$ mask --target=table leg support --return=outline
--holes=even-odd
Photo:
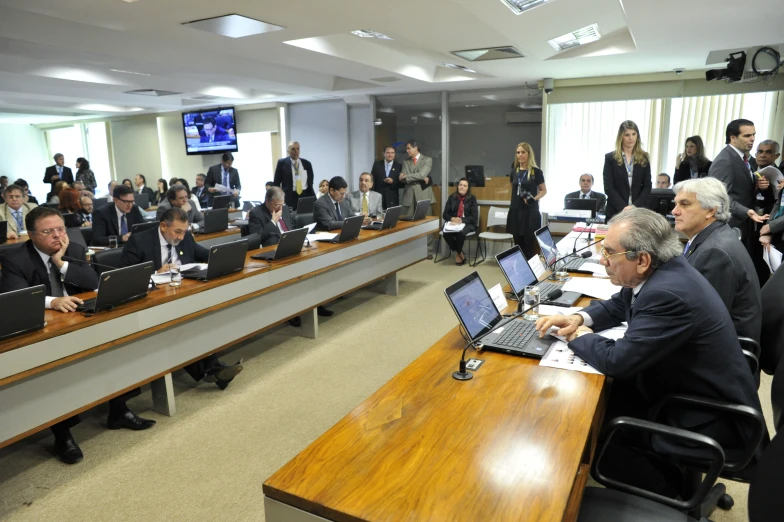
[[[384,278],[384,293],[388,295],[397,297],[399,294],[398,277],[398,273],[396,272]]]
[[[317,339],[318,335],[318,320],[317,309],[315,308],[305,312],[300,316],[301,320],[301,335],[311,339]]]
[[[160,414],[168,416],[172,416],[176,413],[176,409],[173,386],[172,375],[173,374],[169,373],[155,380],[150,383],[153,400],[153,407],[154,411]]]

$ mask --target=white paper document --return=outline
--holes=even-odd
[[[462,231],[465,227],[464,223],[459,224],[455,224],[451,222],[447,222],[444,224],[443,231],[445,233],[454,233]]]
[[[338,237],[339,233],[335,233],[319,232],[321,233],[309,234],[307,236],[308,241],[331,241]]]
[[[563,340],[559,340],[552,345],[540,362],[540,366],[557,368],[587,373],[600,374],[602,373],[592,367],[573,352]],[[627,327],[623,325],[599,332],[595,333],[609,339],[616,340],[621,339],[625,334]]]
[[[766,263],[770,268],[771,272],[775,272],[779,267],[782,261],[782,253],[778,250],[772,246],[768,248],[763,248],[763,258]]]
[[[506,297],[500,284],[498,284],[493,287],[489,289],[489,293],[497,309],[501,314],[506,309],[508,305]]]
[[[594,298],[603,299],[608,299],[621,290],[621,286],[612,284],[609,279],[578,277],[573,277],[566,282],[563,287],[563,292],[574,291]]]
[[[217,184],[213,187],[216,189],[220,192],[225,194],[226,193],[233,193],[233,190],[221,184]]]
[[[171,277],[170,273],[166,272],[167,273],[162,273],[158,274],[158,273],[152,275],[151,278],[156,284],[166,284],[170,282],[171,281]]]
[[[538,255],[534,255],[528,262],[536,277],[538,281],[545,272],[545,268]]]
[[[609,276],[606,271],[606,267],[598,263],[587,262],[583,264],[580,268],[583,270],[590,271],[594,277],[609,278]]]
[[[207,263],[187,263],[189,264],[185,264],[181,265],[180,269],[181,273],[192,269],[203,270],[207,269],[208,265]]]

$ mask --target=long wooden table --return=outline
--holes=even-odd
[[[273,263],[247,258],[245,270],[208,282],[185,280],[179,289],[163,285],[146,298],[88,317],[75,313],[47,312],[45,329],[4,341],[0,346],[0,448],[142,384],[151,383],[155,410],[172,415],[175,409],[171,372],[298,315],[302,317],[302,335],[315,338],[318,332],[316,307],[375,281],[384,280],[386,293],[397,294],[397,272],[427,257],[426,235],[439,231],[437,217],[416,222],[400,222],[394,229],[383,231],[363,230],[357,240],[343,244],[319,243],[295,256]]]
[[[343,522],[368,521],[449,521],[468,520],[499,521],[569,521],[576,520],[604,412],[605,400],[605,376],[540,367],[537,360],[493,352],[468,353],[485,361],[469,381],[453,380],[465,342],[456,328],[264,482],[266,522],[331,520]],[[588,298],[577,304],[586,306]]]

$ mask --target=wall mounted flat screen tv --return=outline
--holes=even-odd
[[[235,117],[235,109],[230,107],[182,113],[186,151],[187,155],[216,154],[227,152],[237,152],[237,129]]]

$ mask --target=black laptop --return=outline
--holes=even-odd
[[[372,230],[385,230],[394,227],[399,219],[402,212],[402,206],[395,206],[387,209],[383,221],[376,221],[361,228]]]
[[[416,221],[424,219],[427,215],[430,208],[430,200],[422,200],[418,202],[413,215],[409,216],[403,216],[398,219],[404,221]]]
[[[596,218],[598,201],[594,199],[569,198],[565,200],[565,209],[578,210],[587,210],[591,212],[591,219]]]
[[[0,340],[42,329],[45,324],[45,308],[46,288],[43,284],[23,289],[0,294],[0,332]]]
[[[196,232],[200,234],[207,234],[221,232],[228,229],[229,223],[228,208],[214,209],[204,211],[204,220],[200,227]]]
[[[245,264],[245,260],[248,248],[248,239],[240,240],[213,246],[209,249],[208,267],[205,269],[194,268],[190,270],[181,272],[184,278],[204,281],[208,281],[242,270]]]
[[[135,204],[142,209],[148,209],[150,206],[150,201],[149,194],[145,193],[136,193],[134,197]]]
[[[552,301],[547,298],[553,291],[562,290],[563,285],[546,281],[538,282],[536,275],[525,258],[519,246],[515,246],[495,256],[498,263],[516,299],[520,301],[526,286],[538,286],[540,290],[541,303],[559,306],[571,307],[578,301],[582,294],[575,292],[563,292],[562,296]]]
[[[6,243],[8,238],[7,239],[8,222],[6,221],[0,221],[0,244]]]
[[[342,243],[356,239],[359,235],[365,217],[361,215],[357,216],[354,216],[344,219],[343,226],[338,236],[331,241],[333,243]]]
[[[552,343],[556,339],[548,334],[541,339],[535,329],[535,322],[519,318],[506,322],[502,327],[497,328],[502,318],[478,273],[474,272],[447,288],[445,294],[460,322],[470,338],[474,340],[487,333],[481,341],[485,349],[538,358],[543,357]]]
[[[308,233],[308,228],[305,227],[282,233],[277,247],[275,250],[256,254],[251,256],[254,259],[259,259],[269,261],[275,261],[300,253]]]
[[[66,228],[72,228],[81,227],[81,222],[78,216],[74,213],[63,213],[62,216]]]
[[[230,205],[232,197],[231,195],[222,195],[213,197],[212,209],[228,209]]]
[[[143,223],[139,223],[132,225],[131,232],[133,234],[139,233],[153,228],[157,228],[161,222],[158,221],[148,221]]]
[[[154,263],[150,261],[126,267],[104,271],[99,276],[99,283],[97,297],[85,300],[82,305],[77,306],[77,311],[92,313],[110,309],[129,302],[146,297],[151,277],[155,272]]]
[[[545,259],[547,266],[553,269],[553,265],[558,258],[557,248],[550,232],[548,226],[544,226],[535,232],[535,236]],[[566,268],[567,272],[590,273],[594,273],[589,270],[583,269],[582,266],[586,263],[597,263],[593,260],[583,258],[579,257],[572,257],[567,259]]]

